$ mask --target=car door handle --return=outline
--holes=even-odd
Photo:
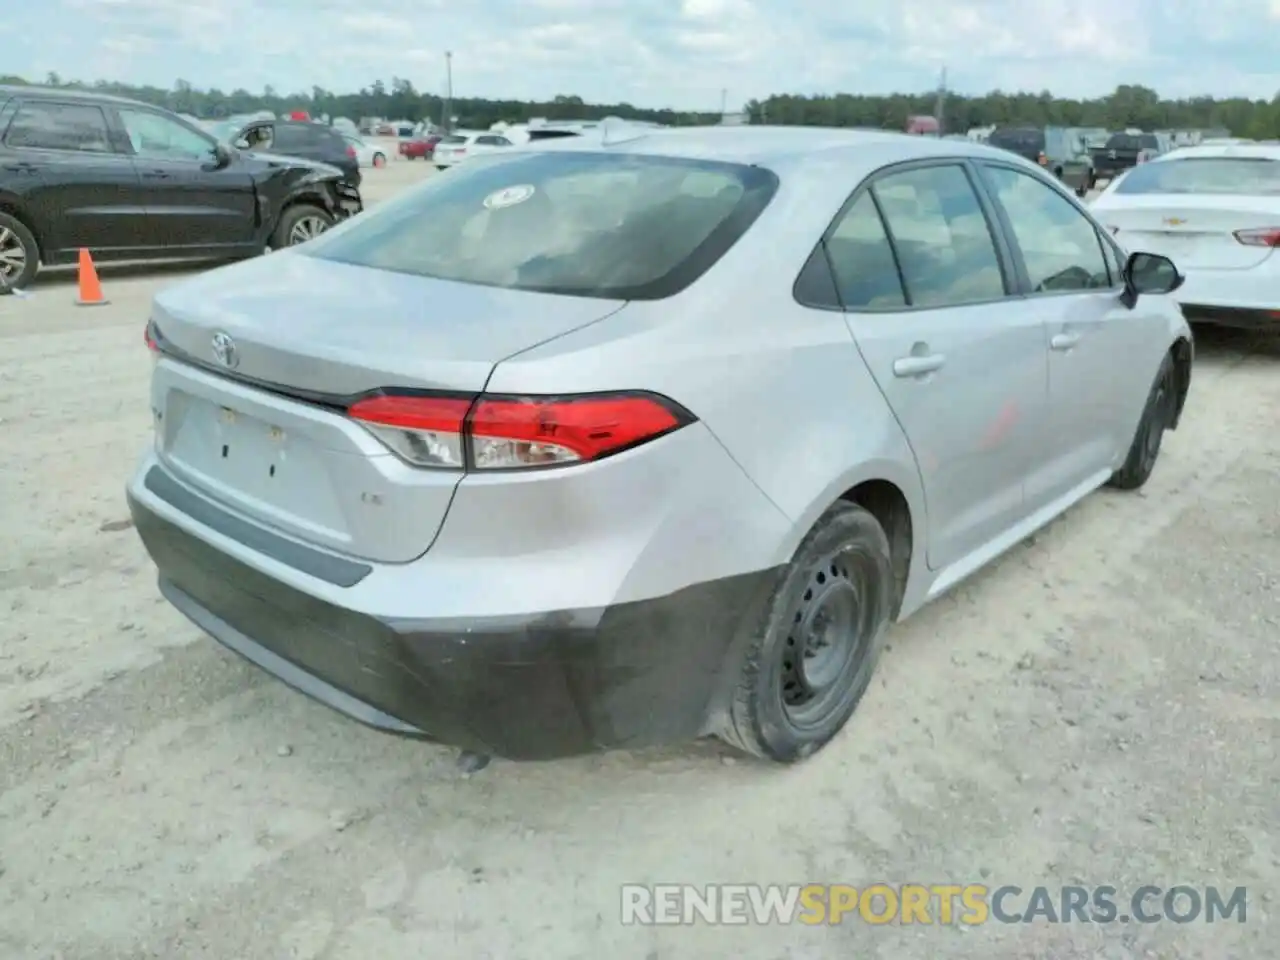
[[[159,170],[145,172],[142,177],[150,179],[171,179],[173,175],[168,172]]]
[[[29,162],[23,161],[6,165],[4,169],[11,172],[26,174],[34,174],[38,172],[39,168],[36,164]]]
[[[937,371],[945,365],[945,356],[938,354],[921,356],[912,355],[895,360],[893,366],[893,372],[896,377],[903,378],[919,377]]]
[[[1059,351],[1068,351],[1078,344],[1081,338],[1079,334],[1071,333],[1060,333],[1052,337],[1050,344],[1052,350]]]

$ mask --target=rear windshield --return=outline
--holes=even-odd
[[[1043,151],[1045,144],[1045,136],[1042,129],[997,129],[988,136],[988,144],[1012,151]]]
[[[1257,195],[1280,196],[1280,162],[1263,158],[1215,157],[1191,157],[1180,159],[1161,160],[1134,168],[1116,187],[1116,194],[1156,194],[1167,193],[1184,194]]]
[[[614,299],[655,300],[676,294],[703,274],[744,234],[775,193],[778,182],[774,173],[758,167],[690,159],[587,152],[536,152],[478,157],[308,244],[304,253],[324,259],[433,278],[523,290]]]
[[[1143,149],[1154,149],[1158,147],[1157,137],[1149,134],[1144,135],[1116,134],[1110,137],[1106,143],[1106,149],[1126,151],[1139,151]]]
[[[454,135],[448,135],[440,138],[439,143],[447,145],[466,143],[468,139],[466,136]]]

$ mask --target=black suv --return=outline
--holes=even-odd
[[[343,171],[346,181],[357,188],[362,183],[356,151],[338,131],[328,126],[304,121],[256,120],[229,131],[228,139],[235,146],[243,150],[264,151],[279,155],[301,158],[327,164]]]
[[[336,167],[303,159],[241,152],[165,110],[134,101],[81,91],[0,86],[0,281],[14,289],[27,285],[40,265],[72,264],[83,247],[100,260],[126,260],[246,257],[302,242],[363,208],[359,192]]]

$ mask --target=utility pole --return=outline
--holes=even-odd
[[[446,88],[444,101],[442,108],[441,127],[448,133],[451,129],[451,125],[453,92],[451,63],[452,59],[452,51],[445,51],[446,69]]]
[[[944,65],[941,70],[937,91],[935,107],[935,118],[938,124],[938,132],[939,138],[945,134],[945,107],[947,76],[947,67]]]

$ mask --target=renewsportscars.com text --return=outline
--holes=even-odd
[[[983,884],[874,884],[860,888],[841,884],[770,886],[742,884],[696,885],[681,884],[625,885],[622,889],[622,923],[627,925],[750,924],[780,924],[833,925],[842,923],[950,925],[1061,923],[1189,923],[1247,922],[1247,889],[1241,886],[1226,891],[1213,887],[1143,885],[1126,894],[1111,886],[991,886]]]

